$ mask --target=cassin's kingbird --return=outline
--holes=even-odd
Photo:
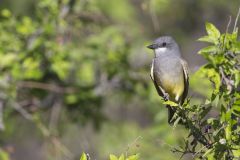
[[[186,61],[182,59],[179,47],[178,45],[172,37],[168,36],[162,36],[155,40],[154,43],[148,46],[147,47],[154,50],[155,56],[152,61],[151,72],[150,76],[153,81],[154,84],[159,95],[160,96],[164,98],[166,100],[170,100],[181,105],[182,105],[187,95],[188,91],[189,82],[188,79],[188,70],[187,63]],[[175,120],[172,120],[175,111],[174,107],[167,105],[168,111],[168,122],[171,124]]]

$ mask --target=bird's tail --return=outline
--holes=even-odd
[[[176,110],[174,109],[175,108],[169,105],[165,106],[168,108],[168,122],[170,125],[174,123],[174,119],[172,119],[174,115]]]

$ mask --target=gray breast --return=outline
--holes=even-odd
[[[163,78],[165,78],[174,83],[176,81],[178,81],[178,77],[182,77],[183,73],[181,62],[179,57],[171,56],[166,56],[164,57],[158,57],[154,58],[154,62],[153,73],[155,78],[158,82],[163,80]]]

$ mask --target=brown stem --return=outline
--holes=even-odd
[[[70,87],[61,87],[54,84],[50,84],[38,82],[30,81],[22,81],[18,83],[17,86],[21,88],[34,88],[39,89],[46,90],[59,93],[71,93],[75,92],[75,89]]]

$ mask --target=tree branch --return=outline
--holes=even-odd
[[[53,92],[60,93],[71,93],[75,92],[75,89],[70,87],[61,87],[54,84],[50,84],[38,82],[30,81],[22,81],[18,83],[17,86],[17,87],[22,88],[32,88],[46,90]]]

